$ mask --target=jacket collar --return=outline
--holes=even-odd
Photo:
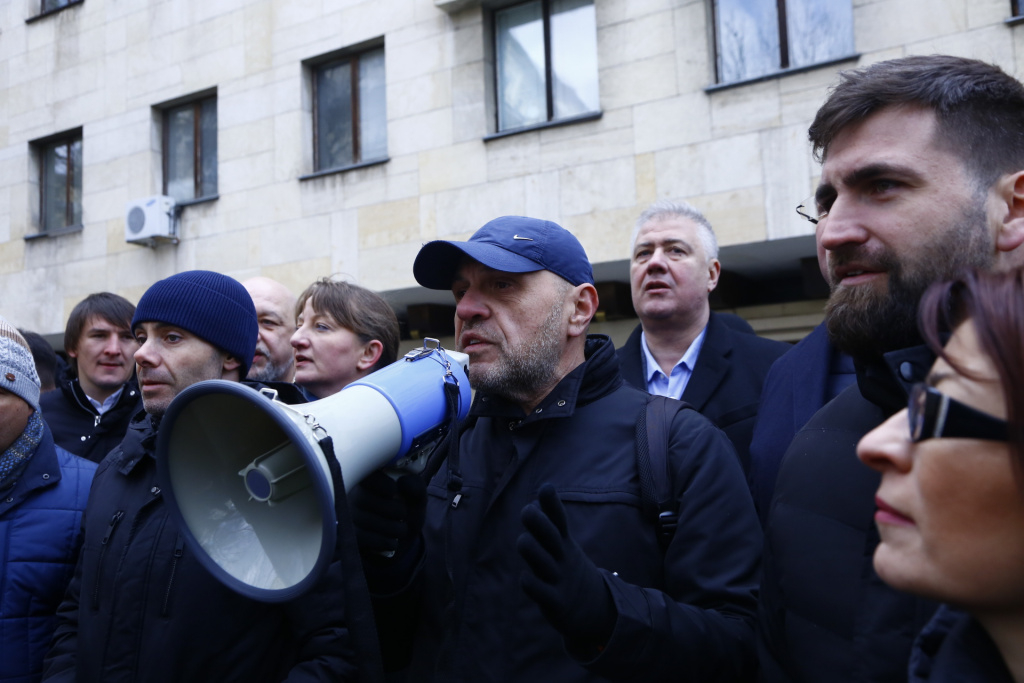
[[[4,514],[7,510],[17,505],[31,493],[38,489],[56,485],[61,479],[61,472],[52,435],[48,427],[44,423],[42,439],[29,459],[13,486],[0,495],[0,515]]]
[[[585,348],[585,361],[571,371],[555,387],[538,405],[534,412],[525,420],[546,419],[571,416],[577,405],[581,406],[595,401],[619,387],[623,381],[621,377],[613,342],[605,335],[592,334],[587,336]],[[470,417],[523,417],[523,413],[518,404],[492,394],[478,393],[470,412]]]
[[[887,415],[891,415],[906,407],[912,385],[924,380],[935,359],[934,355],[926,345],[920,345],[886,353],[881,361],[867,362],[854,361],[857,377],[857,383],[861,393],[866,399],[883,409]]]
[[[155,447],[159,423],[159,419],[150,415],[143,410],[132,417],[122,443],[118,461],[114,465],[118,472],[127,475],[137,466],[145,455],[155,459]]]

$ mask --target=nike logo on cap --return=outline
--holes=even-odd
[[[513,237],[514,240],[520,240],[535,241],[531,238],[525,237],[522,237],[516,234]]]

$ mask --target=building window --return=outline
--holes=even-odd
[[[218,191],[217,150],[217,100],[215,96],[191,101],[186,104],[165,109],[163,113],[164,193],[181,202],[217,196]]]
[[[533,1],[494,11],[494,33],[497,103],[497,130],[504,131],[595,113],[599,110],[596,22],[593,0],[531,0]]]
[[[82,0],[42,0],[41,5],[41,13],[45,13],[55,11]]]
[[[51,232],[82,224],[82,136],[80,131],[39,145],[40,176],[40,223],[43,232]]]
[[[387,154],[387,121],[386,114],[384,49],[382,47],[313,65],[313,94],[314,166],[316,171],[335,169],[386,158]]]
[[[819,0],[716,0],[715,7],[718,82],[723,83],[752,79],[786,69],[808,66],[849,56],[854,53],[852,3],[842,0],[823,2]]]
[[[1013,17],[1019,17],[1024,15],[1024,0],[1011,0],[1011,11]]]

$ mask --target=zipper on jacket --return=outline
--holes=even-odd
[[[175,577],[176,567],[183,554],[183,550],[185,541],[182,535],[178,534],[172,561],[168,583],[161,615],[167,617],[169,610],[169,604]]]
[[[100,584],[100,580],[103,570],[102,565],[106,550],[111,536],[118,524],[124,516],[124,511],[118,510],[113,515],[104,536],[101,541],[101,545],[99,559],[97,564],[98,568],[93,594],[93,609],[98,608],[98,599]]]

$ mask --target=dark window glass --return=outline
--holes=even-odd
[[[78,135],[45,145],[42,149],[41,162],[41,222],[43,231],[57,230],[82,223],[82,138]]]
[[[313,74],[314,90],[314,146],[316,171],[336,168],[387,157],[384,49],[379,48],[317,66]]]
[[[209,97],[166,110],[164,114],[164,192],[179,201],[185,201],[217,195],[217,101],[215,97]]]
[[[726,83],[754,78],[786,69],[812,65],[854,54],[852,5],[849,1],[839,0],[824,2],[820,0],[715,0],[718,81]]]
[[[41,12],[46,12],[56,10],[71,4],[72,0],[42,0],[41,5]]]
[[[535,0],[494,12],[494,19],[498,130],[502,131],[581,115],[599,110],[595,11],[592,0]]]

